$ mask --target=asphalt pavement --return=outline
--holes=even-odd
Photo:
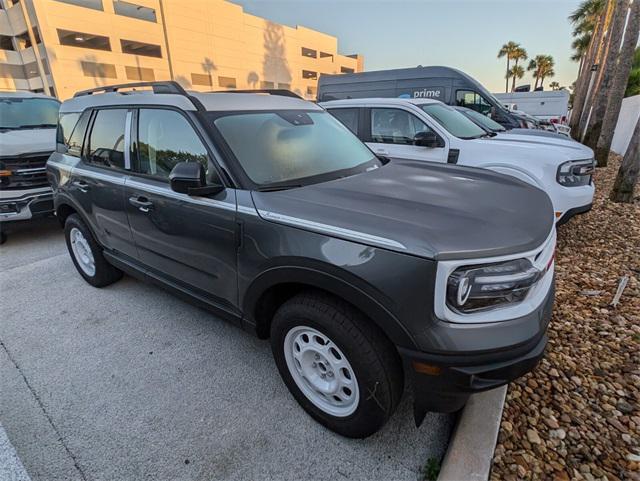
[[[17,461],[34,481],[77,480],[341,480],[422,480],[421,470],[432,458],[441,459],[452,429],[452,416],[430,413],[418,430],[413,423],[410,394],[404,396],[401,406],[382,431],[366,440],[351,440],[338,436],[316,423],[299,407],[282,382],[273,361],[269,344],[151,285],[126,277],[106,289],[91,288],[77,273],[67,253],[63,235],[54,218],[17,226],[0,250],[0,422],[10,442],[0,442],[0,461],[17,452]]]

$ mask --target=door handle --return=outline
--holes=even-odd
[[[83,181],[75,181],[71,183],[73,186],[78,188],[81,192],[86,193],[89,191],[89,185],[87,182]]]
[[[142,212],[146,213],[153,209],[153,203],[143,196],[134,196],[129,198],[129,203],[133,206],[137,208]]]

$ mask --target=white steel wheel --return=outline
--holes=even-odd
[[[325,335],[313,328],[304,326],[298,326],[289,330],[284,341],[284,350],[286,365],[295,383],[309,401],[327,414],[337,417],[345,417],[354,413],[358,407],[360,398],[357,380],[353,369],[347,358],[334,342]]]
[[[81,231],[74,226],[69,233],[72,251],[79,267],[87,276],[92,277],[95,275],[96,271],[95,264],[95,260],[89,243]]]

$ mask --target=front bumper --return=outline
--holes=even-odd
[[[478,338],[484,338],[482,350],[454,351],[443,353],[431,353],[398,348],[399,352],[402,357],[406,372],[410,373],[414,396],[414,412],[416,424],[420,424],[427,411],[446,412],[454,412],[462,408],[471,394],[488,390],[507,384],[533,370],[543,356],[547,342],[546,330],[552,314],[554,297],[553,285],[542,305],[532,313],[514,322],[527,324],[534,336],[509,346],[504,346],[504,339],[500,339],[500,324],[508,325],[511,321],[498,322],[476,327],[490,332],[477,334]],[[497,349],[487,349],[486,339],[493,337]],[[454,326],[449,334],[452,338],[459,335]],[[450,339],[452,345],[469,344]]]
[[[566,222],[572,217],[578,214],[588,211],[591,207],[595,193],[595,186],[593,182],[591,184],[578,187],[556,187],[556,191],[554,191],[552,200],[554,205],[554,209],[556,216],[556,224],[560,225]]]
[[[37,217],[49,215],[53,212],[53,194],[50,187],[46,187],[36,189],[15,191],[5,190],[0,193],[0,222],[18,221],[31,219]]]

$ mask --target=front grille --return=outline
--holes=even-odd
[[[32,156],[17,157],[0,159],[0,170],[7,170],[11,171],[11,175],[7,177],[0,177],[0,189],[5,190],[32,188],[47,186],[48,184],[45,165],[50,154],[39,154]]]

